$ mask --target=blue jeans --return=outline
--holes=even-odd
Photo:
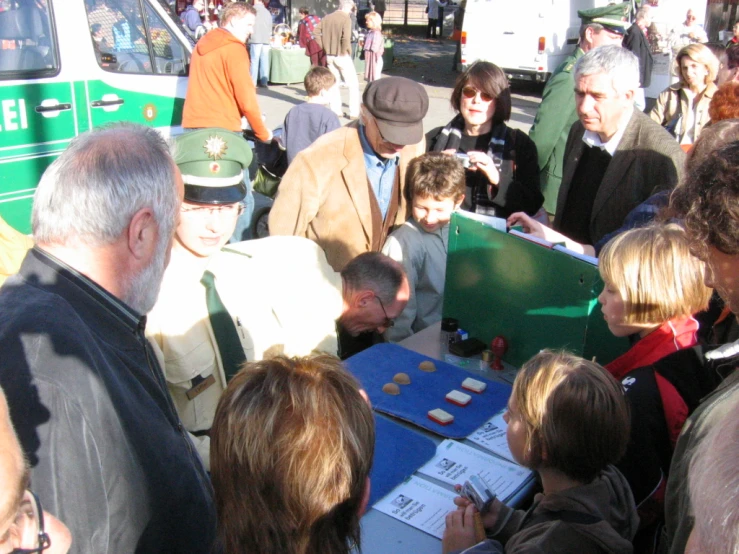
[[[260,85],[266,86],[269,79],[269,62],[270,44],[250,44],[249,49],[251,61],[250,69],[250,73],[255,86]]]

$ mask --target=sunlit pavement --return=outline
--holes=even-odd
[[[426,131],[448,123],[454,114],[449,104],[449,99],[457,73],[451,70],[453,56],[455,51],[455,44],[451,41],[437,41],[406,37],[395,37],[395,63],[385,74],[407,77],[423,84],[427,91],[430,101],[428,116],[423,120]],[[295,105],[303,102],[305,98],[305,91],[301,82],[289,85],[272,85],[268,88],[258,88],[258,97],[260,108],[266,119],[267,125],[271,128],[281,125],[288,111]],[[540,102],[540,89],[529,85],[513,85],[513,108],[510,126],[527,131],[533,122],[536,111]],[[347,88],[340,88],[344,104],[344,111],[347,111],[348,93]],[[366,84],[360,74],[360,88],[363,89]],[[348,119],[342,119],[342,123],[348,123]]]

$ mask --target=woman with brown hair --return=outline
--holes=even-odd
[[[461,209],[505,218],[513,213],[522,211],[533,216],[543,204],[543,196],[540,190],[538,160],[536,147],[532,140],[522,131],[508,127],[505,123],[511,116],[511,95],[508,79],[499,67],[487,61],[478,61],[472,65],[459,77],[452,93],[451,104],[457,114],[447,126],[434,129],[426,135],[428,151],[442,152],[460,157],[467,169],[466,178],[467,192]]]
[[[280,357],[248,364],[232,379],[220,400],[211,431],[211,470],[218,516],[218,531],[221,544],[227,554],[347,554],[360,540],[359,520],[369,501],[369,475],[373,457],[375,433],[372,411],[355,380],[334,356],[321,355],[303,358]]]
[[[679,82],[671,85],[660,94],[655,105],[649,113],[651,119],[663,126],[683,145],[687,147],[696,141],[703,127],[709,122],[708,107],[717,88],[714,83],[718,70],[719,62],[707,46],[697,43],[686,46],[680,50],[675,61],[680,78]]]

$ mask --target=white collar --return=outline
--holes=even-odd
[[[607,142],[603,142],[597,132],[586,130],[582,138],[583,142],[590,147],[597,147],[613,156],[624,134],[624,133],[634,111],[627,111],[622,118],[622,119],[615,134]]]

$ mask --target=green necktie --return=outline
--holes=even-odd
[[[228,382],[239,371],[246,358],[237,330],[230,315],[219,296],[214,283],[214,275],[209,271],[205,271],[201,280],[206,290],[206,301],[209,317],[223,365],[225,375]]]

